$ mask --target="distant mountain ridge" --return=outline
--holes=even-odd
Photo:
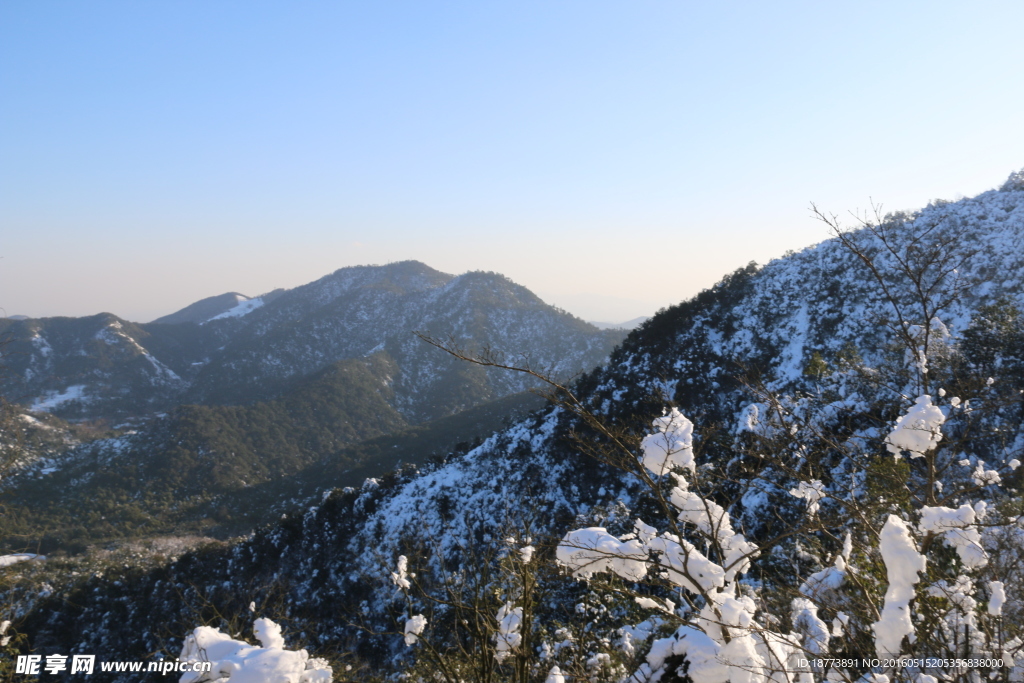
[[[237,326],[227,349],[201,368],[186,395],[189,401],[204,403],[232,403],[246,397],[266,398],[294,377],[306,374],[334,360],[383,353],[393,358],[402,371],[393,378],[396,406],[412,423],[433,419],[485,401],[524,390],[532,385],[526,378],[468,367],[436,351],[414,336],[414,330],[437,336],[453,335],[470,345],[485,346],[527,355],[535,363],[565,377],[592,368],[605,356],[624,333],[602,331],[541,301],[535,294],[496,273],[473,272],[458,276],[445,275],[416,262],[404,262],[383,267],[346,269],[281,295],[278,299],[244,317],[221,324]]]
[[[395,407],[413,422],[427,420],[528,388],[522,379],[510,381],[494,373],[468,372],[413,336],[413,331],[460,336],[468,343],[523,352],[566,375],[589,369],[606,357],[623,333],[602,331],[543,302],[526,289],[495,273],[444,274],[414,260],[385,265],[346,267],[309,284],[251,299],[235,292],[207,298],[148,324],[135,324],[108,313],[82,318],[0,319],[0,337],[11,339],[7,359],[8,380],[2,392],[7,398],[69,419],[123,418],[167,410],[181,403],[238,404],[270,399],[287,390],[292,383],[336,361],[384,352],[400,369],[389,381],[394,383]]]
[[[232,292],[206,298],[189,305],[174,313],[155,319],[151,323],[164,324],[175,324],[187,322],[202,323],[228,311],[251,298],[236,292]]]
[[[595,321],[587,321],[592,325],[593,325],[599,329],[622,329],[629,330],[634,329],[650,318],[650,316],[642,316],[620,323],[614,323]]]

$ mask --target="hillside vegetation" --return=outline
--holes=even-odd
[[[715,682],[860,681],[864,683],[1017,680],[1024,676],[1022,481],[1024,431],[1020,384],[1024,363],[1024,176],[1021,172],[998,190],[956,202],[937,202],[916,213],[880,216],[850,230],[833,223],[834,238],[763,266],[743,268],[691,300],[661,312],[632,332],[605,363],[569,385],[554,379],[555,401],[466,451],[335,491],[249,538],[202,550],[156,567],[116,567],[64,579],[56,595],[24,591],[18,629],[41,651],[84,651],[142,658],[155,651],[177,656],[189,631],[202,622],[247,639],[250,618],[267,616],[284,625],[288,645],[330,657],[338,680]],[[803,663],[828,653],[849,655],[837,666]],[[60,568],[23,568],[25,580]],[[900,656],[932,663],[892,664]]]

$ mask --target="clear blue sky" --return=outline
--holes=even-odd
[[[1024,3],[900,2],[523,2],[186,2],[41,2],[0,3],[0,305],[9,315],[84,315],[106,310],[143,322],[224,290],[253,295],[310,281],[342,266],[417,259],[446,272],[497,270],[586,319],[625,320],[686,298],[752,259],[762,262],[827,236],[806,210],[810,201],[837,212],[866,207],[871,197],[894,210],[985,191],[1024,165]]]

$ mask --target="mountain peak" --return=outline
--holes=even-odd
[[[155,319],[151,323],[162,324],[176,324],[188,322],[199,323],[205,322],[234,308],[250,298],[237,292],[229,292],[220,295],[208,297],[187,306],[174,313]]]

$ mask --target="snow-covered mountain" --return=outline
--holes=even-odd
[[[383,354],[394,361],[398,369],[389,382],[395,393],[395,407],[413,422],[422,422],[530,387],[527,378],[470,369],[430,347],[414,335],[414,331],[442,337],[451,335],[476,348],[490,347],[526,355],[532,363],[565,377],[597,366],[621,337],[621,333],[601,331],[544,303],[528,290],[495,273],[474,272],[455,277],[435,271],[417,262],[404,262],[382,267],[347,268],[312,283],[281,294],[276,300],[239,318],[209,321],[231,331],[229,344],[205,361],[185,395],[188,401],[203,403],[232,403],[271,396],[290,381],[337,360]]]
[[[740,269],[700,295],[656,315],[631,333],[606,364],[577,381],[573,392],[594,415],[636,437],[671,403],[696,423],[699,456],[729,482],[747,477],[751,464],[731,455],[736,442],[759,430],[757,407],[761,391],[791,397],[793,411],[808,396],[833,417],[890,425],[897,414],[870,414],[880,396],[912,404],[910,369],[924,358],[906,358],[894,335],[923,336],[915,301],[952,294],[937,316],[923,322],[937,346],[926,348],[936,381],[967,382],[957,365],[944,366],[943,348],[972,347],[972,374],[998,373],[1002,380],[980,386],[1011,406],[1019,406],[1019,388],[1024,372],[1024,172],[997,190],[953,203],[937,202],[915,214],[889,216],[877,230],[861,229],[767,264]],[[351,490],[327,491],[289,519],[231,547],[192,556],[158,571],[90,579],[59,599],[40,601],[23,625],[41,651],[111,652],[125,658],[179,645],[152,633],[151,624],[176,624],[181,635],[191,627],[197,605],[216,605],[221,614],[242,614],[251,599],[262,605],[276,600],[306,644],[317,651],[345,652],[349,660],[384,668],[403,656],[402,637],[373,635],[373,630],[394,630],[394,619],[404,609],[390,574],[400,553],[416,560],[425,582],[436,572],[451,574],[504,557],[499,549],[532,543],[540,560],[553,566],[553,543],[576,525],[616,526],[639,501],[639,482],[581,452],[602,437],[569,412],[552,406],[504,430],[463,456],[418,471],[409,469]],[[783,489],[745,489],[754,494],[721,501],[752,539],[801,502]],[[1022,452],[1024,437],[1019,409],[1000,413],[1000,442],[971,456],[1001,462]],[[588,608],[582,588],[550,593],[544,606],[552,620]],[[892,382],[871,382],[871,371],[893,367]],[[241,355],[237,369],[259,366],[261,354]],[[289,351],[288,364],[302,365],[303,353]],[[286,349],[297,348],[298,338],[285,331]],[[843,368],[864,367],[863,382]],[[253,332],[249,339],[256,349],[264,335]],[[432,296],[456,289],[449,281]]]
[[[346,268],[299,288],[251,300],[231,296],[192,321],[136,325],[107,314],[90,318],[30,320],[12,324],[10,398],[36,394],[27,407],[72,418],[148,416],[120,424],[123,434],[72,446],[52,464],[26,471],[5,483],[11,512],[3,542],[43,543],[48,551],[116,537],[187,531],[222,535],[248,530],[240,525],[266,518],[262,511],[298,495],[287,479],[318,463],[335,472],[334,480],[348,481],[343,471],[394,463],[396,453],[352,448],[359,442],[409,430],[478,407],[493,414],[486,420],[454,419],[429,427],[451,445],[485,436],[503,423],[502,409],[518,414],[521,401],[500,402],[535,385],[528,377],[466,366],[416,337],[414,331],[457,338],[472,348],[510,349],[553,373],[568,377],[598,365],[624,333],[599,330],[542,302],[527,290],[492,272],[449,276],[413,261],[386,266]],[[250,488],[275,490],[261,505],[238,499]],[[440,446],[435,445],[397,459],[420,462]]]
[[[529,383],[491,373],[472,373],[436,353],[412,333],[455,334],[468,343],[524,352],[537,363],[565,376],[590,369],[604,358],[622,334],[599,330],[546,304],[524,288],[495,273],[468,273],[457,278],[412,261],[387,265],[344,268],[311,284],[250,299],[233,293],[203,300],[149,324],[131,323],[108,313],[84,318],[0,319],[0,336],[11,340],[4,356],[9,376],[2,393],[9,399],[67,418],[121,418],[166,410],[183,402],[210,404],[241,404],[276,397],[301,378],[341,360],[384,354],[396,365],[395,374],[386,381],[393,386],[395,407],[414,422],[454,413],[461,409],[525,389]]]

